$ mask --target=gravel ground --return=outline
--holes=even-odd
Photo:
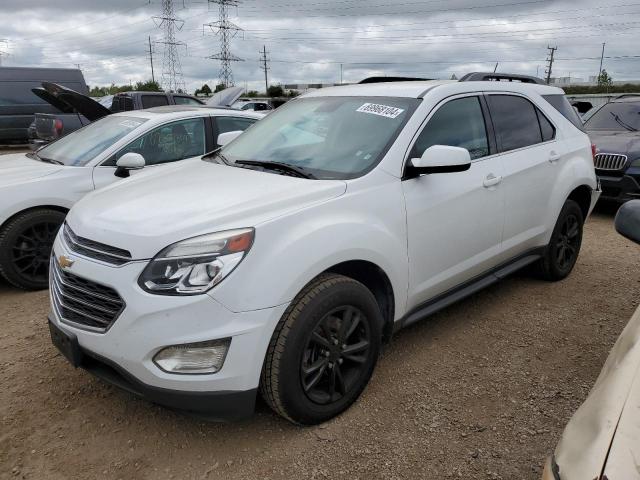
[[[108,478],[175,479],[387,478],[539,479],[544,458],[552,450],[570,416],[586,396],[614,342],[637,306],[640,272],[636,265],[640,248],[618,236],[612,227],[613,209],[598,210],[586,227],[583,249],[576,268],[568,280],[553,284],[533,280],[525,275],[515,276],[399,333],[385,351],[372,380],[362,397],[347,413],[320,427],[298,428],[280,419],[259,403],[256,415],[244,423],[212,424],[155,406],[100,382],[81,370],[73,370],[50,343],[45,319],[48,309],[47,292],[23,293],[0,284],[0,382],[0,478]]]

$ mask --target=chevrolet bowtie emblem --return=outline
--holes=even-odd
[[[75,262],[69,258],[63,255],[61,255],[58,259],[58,265],[62,268],[68,268],[72,266]]]

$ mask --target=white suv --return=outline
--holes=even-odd
[[[87,196],[72,209],[55,242],[52,260],[50,329],[53,341],[71,362],[155,402],[220,418],[240,418],[252,412],[258,389],[275,412],[298,424],[316,424],[339,414],[354,402],[370,379],[382,345],[396,331],[532,263],[544,278],[557,281],[570,274],[581,246],[582,226],[599,196],[589,138],[567,118],[543,96],[562,106],[566,101],[560,89],[526,83],[426,81],[357,85],[323,89],[289,102],[205,160],[141,174]]]

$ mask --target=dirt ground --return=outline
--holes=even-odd
[[[385,478],[539,479],[543,460],[553,448],[572,413],[585,398],[615,340],[639,303],[640,273],[638,261],[639,248],[613,232],[613,209],[599,209],[586,226],[584,246],[577,266],[570,278],[560,283],[544,283],[518,274],[398,334],[385,351],[370,384],[359,401],[341,417],[319,427],[299,428],[282,421],[260,402],[256,416],[242,423],[210,424],[139,400],[69,366],[50,343],[46,323],[48,307],[47,292],[22,293],[0,283],[0,478],[226,479],[337,478],[362,479]]]

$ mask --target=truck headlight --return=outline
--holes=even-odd
[[[244,228],[203,235],[187,239],[171,245],[164,249],[153,258],[141,274],[138,283],[146,291],[153,294],[170,295],[192,295],[205,293],[220,282],[235,269],[245,256],[252,246],[255,232],[253,228]]]

